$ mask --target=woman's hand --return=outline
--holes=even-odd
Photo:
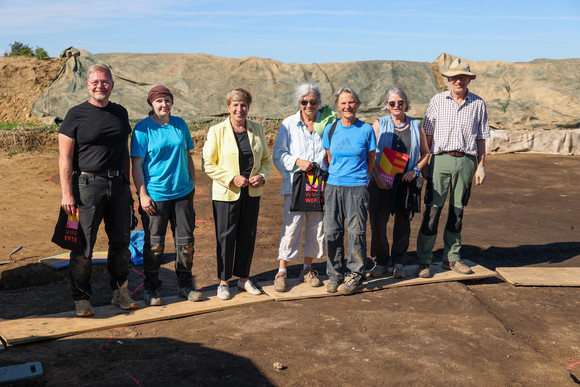
[[[416,172],[413,170],[409,170],[403,175],[402,180],[407,182],[411,182],[416,176]]]
[[[243,176],[241,175],[236,175],[232,181],[235,186],[239,188],[241,188],[245,187],[249,185],[249,180]]]
[[[297,159],[295,163],[298,168],[303,171],[306,172],[312,169],[313,166],[311,162],[307,160],[299,159]]]
[[[156,212],[156,205],[155,203],[149,195],[141,195],[140,198],[140,204],[143,211],[149,215],[154,215]]]
[[[375,180],[377,184],[377,186],[381,189],[390,189],[393,187],[389,185],[385,179],[378,174],[375,176]]]
[[[257,188],[261,186],[264,182],[263,176],[261,175],[255,175],[251,177],[250,176],[249,182],[250,186],[254,188]]]

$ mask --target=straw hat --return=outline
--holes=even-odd
[[[466,62],[459,58],[454,59],[449,68],[446,72],[441,74],[446,77],[450,77],[458,75],[467,75],[471,77],[471,79],[475,79],[476,75],[470,71],[470,67]]]

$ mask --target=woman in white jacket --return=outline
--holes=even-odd
[[[322,134],[326,125],[336,119],[336,114],[328,107],[321,108],[321,95],[318,85],[311,83],[305,83],[298,86],[294,95],[296,104],[301,108],[298,112],[286,118],[281,124],[273,150],[273,161],[283,178],[281,194],[284,198],[284,217],[281,231],[278,257],[279,263],[279,270],[274,281],[275,290],[279,292],[287,292],[287,271],[288,261],[300,260],[302,228],[305,228],[304,253],[304,264],[299,279],[313,287],[321,286],[322,282],[318,279],[316,271],[311,266],[314,258],[321,258],[324,254],[323,212],[290,212],[292,185],[292,176],[297,170],[310,171],[315,163],[324,168],[323,163],[325,151],[322,145]]]

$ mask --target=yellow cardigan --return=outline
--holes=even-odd
[[[230,121],[229,116],[225,121],[209,128],[203,150],[202,166],[204,171],[213,181],[211,189],[211,200],[226,201],[236,201],[240,196],[241,189],[232,183],[235,176],[240,174],[237,144]],[[270,174],[272,162],[263,128],[260,124],[246,120],[248,136],[254,158],[254,164],[250,176],[261,175],[266,183]],[[254,188],[249,185],[249,195],[253,197],[261,196],[263,192],[262,187]]]

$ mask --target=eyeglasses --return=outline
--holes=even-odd
[[[466,75],[455,75],[457,76],[452,76],[448,77],[448,79],[450,82],[454,82],[458,80],[460,80],[464,82],[471,78],[470,77]]]
[[[395,107],[395,105],[399,105],[397,106],[401,107],[407,102],[403,100],[398,100],[400,101],[389,101],[388,104],[391,107]]]
[[[315,106],[319,104],[318,100],[314,99],[312,100],[308,100],[310,101],[305,100],[301,100],[300,103],[303,106],[307,106],[309,104],[313,106]]]

